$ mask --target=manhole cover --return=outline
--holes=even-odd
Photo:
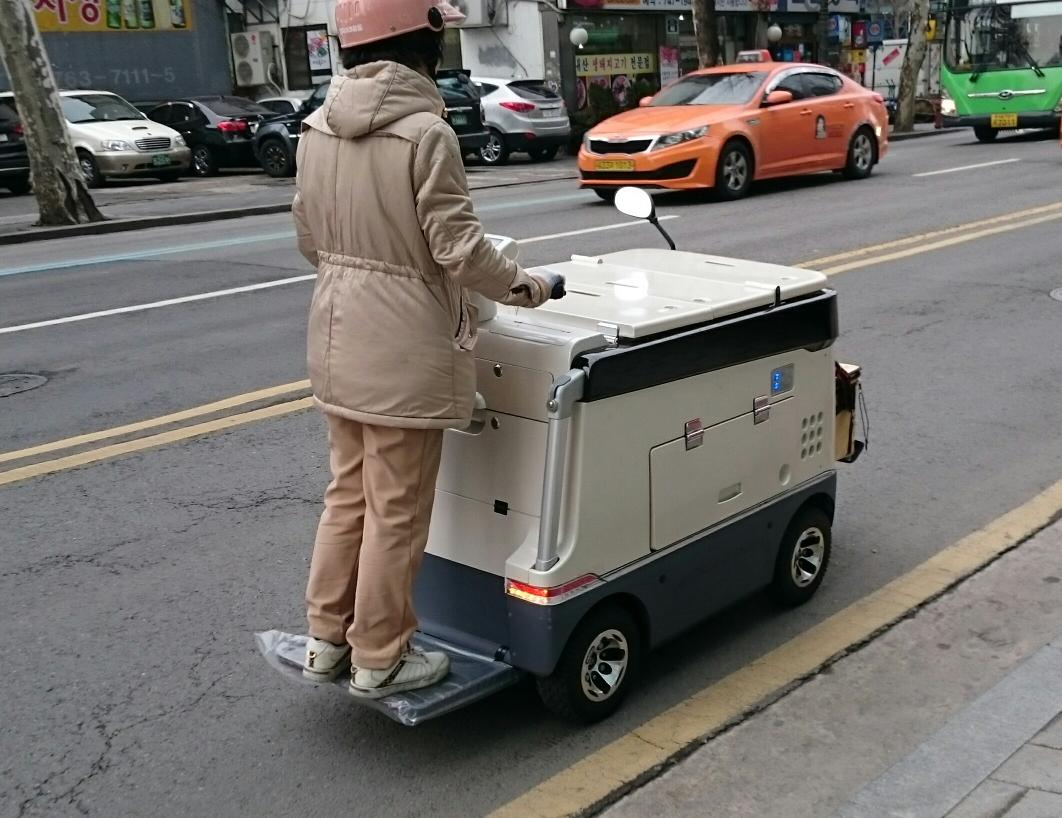
[[[1061,287],[1051,291],[1050,296],[1057,301],[1062,302],[1062,287]]]
[[[20,373],[10,373],[8,374],[0,374],[0,398],[8,397],[23,392],[29,391],[40,387],[47,383],[47,378],[39,375]]]

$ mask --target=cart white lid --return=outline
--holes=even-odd
[[[614,327],[620,338],[634,339],[720,319],[775,303],[778,290],[782,301],[820,292],[828,281],[822,273],[791,267],[695,253],[654,249],[635,249],[593,257],[573,256],[572,261],[535,267],[565,275],[568,295],[564,299],[552,301],[534,311],[521,310],[521,318],[599,330],[603,325]]]

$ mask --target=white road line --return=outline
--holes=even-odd
[[[577,236],[596,232],[600,232],[647,224],[649,223],[641,220],[632,221],[599,227],[576,230],[546,235],[519,240],[516,243],[521,245],[547,241],[562,238]],[[657,221],[673,220],[681,217],[677,215],[659,216]]]
[[[308,274],[255,284],[196,294],[153,302],[127,306],[0,328],[0,335],[11,334],[37,329],[120,315],[140,312],[264,290],[310,281],[316,279],[316,274]],[[517,244],[528,244],[581,235],[630,227],[645,223],[640,221],[631,221],[622,223],[527,238],[518,240]],[[678,215],[660,217],[660,221],[676,219]]]
[[[982,168],[1013,163],[1023,161],[1019,158],[1009,158],[1007,159],[968,165],[928,172],[913,174],[915,178],[927,177],[958,172]]]

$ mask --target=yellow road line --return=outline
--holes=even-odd
[[[0,486],[44,475],[79,467],[111,458],[205,435],[297,412],[312,407],[312,398],[307,397],[251,411],[120,443],[110,445],[65,457],[33,464],[0,473]]]
[[[121,426],[55,441],[24,449],[0,454],[0,463],[19,460],[55,451],[78,447],[83,445],[160,427],[290,393],[308,389],[310,385],[308,379],[258,390],[158,417]]]
[[[1055,220],[1062,219],[1062,211],[1049,214],[967,233],[946,239],[900,250],[894,252],[862,259],[857,259],[847,263],[831,266],[820,270],[823,274],[832,275],[897,260],[948,247],[997,234],[1016,230]]]
[[[917,244],[941,237],[992,226],[1056,211],[1062,210],[1062,201],[1056,203],[1004,214],[997,216],[901,238],[799,263],[797,267],[816,269],[834,262],[843,261],[912,244]]]
[[[716,683],[709,686],[578,762],[492,813],[488,818],[561,818],[580,814],[601,802],[618,789],[634,784],[689,745],[707,738],[785,692],[791,686],[810,675],[981,568],[1054,519],[1062,508],[1062,480],[1036,497],[948,547],[914,569]]]

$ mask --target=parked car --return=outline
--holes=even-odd
[[[257,100],[257,104],[269,109],[278,115],[289,115],[297,112],[305,101],[305,97],[287,96],[280,96],[278,97],[270,97]]]
[[[486,122],[478,90],[470,79],[467,71],[451,69],[437,71],[436,83],[445,105],[444,118],[457,134],[463,155],[476,154],[488,143],[490,134]]]
[[[24,195],[30,191],[30,174],[29,161],[21,124],[13,98],[9,99],[0,99],[0,187],[5,187],[14,195]]]
[[[888,123],[884,99],[832,69],[812,64],[773,63],[765,51],[760,59],[747,57],[736,64],[689,73],[641,102],[641,107],[607,119],[589,131],[578,156],[582,187],[592,189],[603,199],[613,199],[617,188],[627,185],[678,190],[713,188],[721,198],[736,199],[746,195],[754,180],[834,170],[853,180],[868,177],[888,149]]]
[[[301,122],[324,103],[329,87],[327,83],[316,87],[313,93],[291,114],[272,118],[261,123],[256,131],[253,142],[253,152],[258,162],[269,175],[276,178],[289,177],[296,173],[296,153],[300,136]]]
[[[151,121],[120,96],[108,92],[88,90],[60,91],[60,101],[72,142],[87,184],[94,188],[114,177],[153,177],[166,181],[175,181],[189,165],[190,153],[181,135],[172,129]],[[0,104],[11,105],[14,101],[13,93],[0,93]]]
[[[192,172],[197,176],[205,177],[214,175],[222,168],[251,167],[257,164],[252,144],[255,131],[263,120],[275,117],[274,112],[245,98],[233,96],[205,96],[168,102],[153,108],[149,113],[150,119],[175,129],[181,134],[191,150]]]
[[[563,98],[547,86],[543,80],[523,79],[496,79],[472,77],[472,82],[479,88],[485,118],[490,131],[488,142],[480,151],[481,160],[488,165],[506,164],[511,153],[520,152],[527,153],[534,161],[547,161],[555,158],[560,148],[568,143],[571,131],[569,116]]]

